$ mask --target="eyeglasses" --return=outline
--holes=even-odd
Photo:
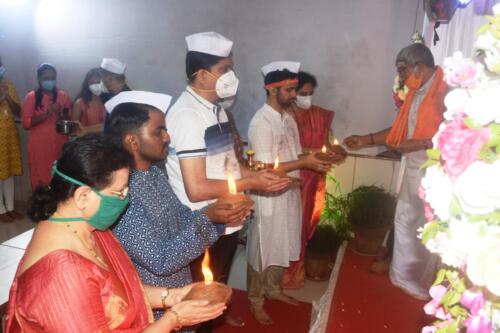
[[[118,196],[119,198],[123,200],[127,197],[129,189],[128,186],[120,191],[114,191],[110,190],[109,192],[114,195]]]

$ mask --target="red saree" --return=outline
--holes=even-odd
[[[70,250],[60,249],[46,255],[21,274],[17,273],[11,288],[7,313],[8,315],[6,329],[7,333],[23,332],[140,332],[153,321],[152,313],[144,293],[138,274],[126,253],[110,231],[96,232],[96,238],[104,252],[112,272],[107,271],[89,260]],[[122,289],[123,299],[116,291]]]
[[[309,170],[300,170],[302,182],[301,197],[303,214],[302,219],[301,250],[300,261],[292,262],[283,277],[283,288],[294,289],[303,287],[305,278],[304,263],[305,248],[308,240],[312,237],[325,203],[325,190],[326,182],[325,175]],[[334,116],[334,112],[313,105],[309,110],[294,113],[297,123],[300,135],[300,140],[302,147],[313,148],[321,148],[327,139],[328,135]]]

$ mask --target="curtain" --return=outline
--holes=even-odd
[[[436,30],[440,40],[433,46],[434,28],[434,22],[429,21],[427,15],[424,20],[424,26],[423,30],[427,46],[429,46],[434,56],[436,65],[442,65],[445,58],[451,56],[455,51],[460,50],[466,58],[474,55],[474,43],[476,39],[476,33],[479,27],[488,21],[483,15],[491,15],[491,9],[493,5],[500,2],[500,0],[472,0],[470,4],[465,8],[457,9],[450,22],[441,24]]]

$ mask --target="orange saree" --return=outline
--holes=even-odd
[[[51,252],[30,267],[21,274],[17,273],[11,288],[7,313],[6,333],[21,332],[140,332],[153,321],[151,309],[146,300],[140,280],[131,261],[111,232],[112,231],[96,232],[96,237],[110,265],[110,272],[72,251],[63,249]]]
[[[300,260],[291,263],[289,268],[285,272],[282,283],[284,288],[292,289],[301,288],[304,284],[305,277],[304,262],[304,258],[307,241],[311,239],[325,204],[325,190],[326,182],[325,175],[309,170],[301,170],[300,173],[302,181],[301,198],[303,214],[302,219],[301,250]],[[300,136],[300,140],[302,147],[313,148],[321,148],[327,139],[328,135],[334,116],[334,112],[313,105],[309,110],[302,111],[294,113]]]

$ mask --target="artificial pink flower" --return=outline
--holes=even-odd
[[[458,51],[453,54],[453,57],[449,57],[444,60],[445,71],[445,79],[448,85],[452,87],[470,88],[476,86],[483,72],[483,68],[481,64],[477,63],[468,58],[464,58],[461,52]]]
[[[423,326],[422,333],[435,333],[437,331],[437,327],[433,326],[425,326],[424,328]]]
[[[458,114],[440,133],[437,142],[437,147],[441,152],[441,157],[444,162],[444,167],[450,178],[454,179],[459,175],[473,162],[477,159],[479,152],[484,145],[490,138],[490,130],[487,128],[471,129],[466,126],[463,119],[463,114]]]
[[[472,315],[476,315],[483,307],[485,303],[485,299],[483,293],[481,292],[475,292],[468,290],[466,290],[462,295],[460,301],[460,303],[470,310],[469,311]]]
[[[441,308],[441,301],[443,297],[447,292],[447,288],[442,285],[435,285],[430,288],[429,293],[432,298],[424,307],[424,312],[429,315],[439,315],[438,319],[446,319],[446,314],[445,316],[444,311],[439,311],[444,309]],[[445,317],[443,318],[439,318],[440,317]]]
[[[486,316],[482,315],[475,315],[477,316],[472,316],[467,319],[463,321],[464,324],[467,329],[466,332],[469,333],[489,333],[493,332],[492,329],[492,324],[490,320]]]

